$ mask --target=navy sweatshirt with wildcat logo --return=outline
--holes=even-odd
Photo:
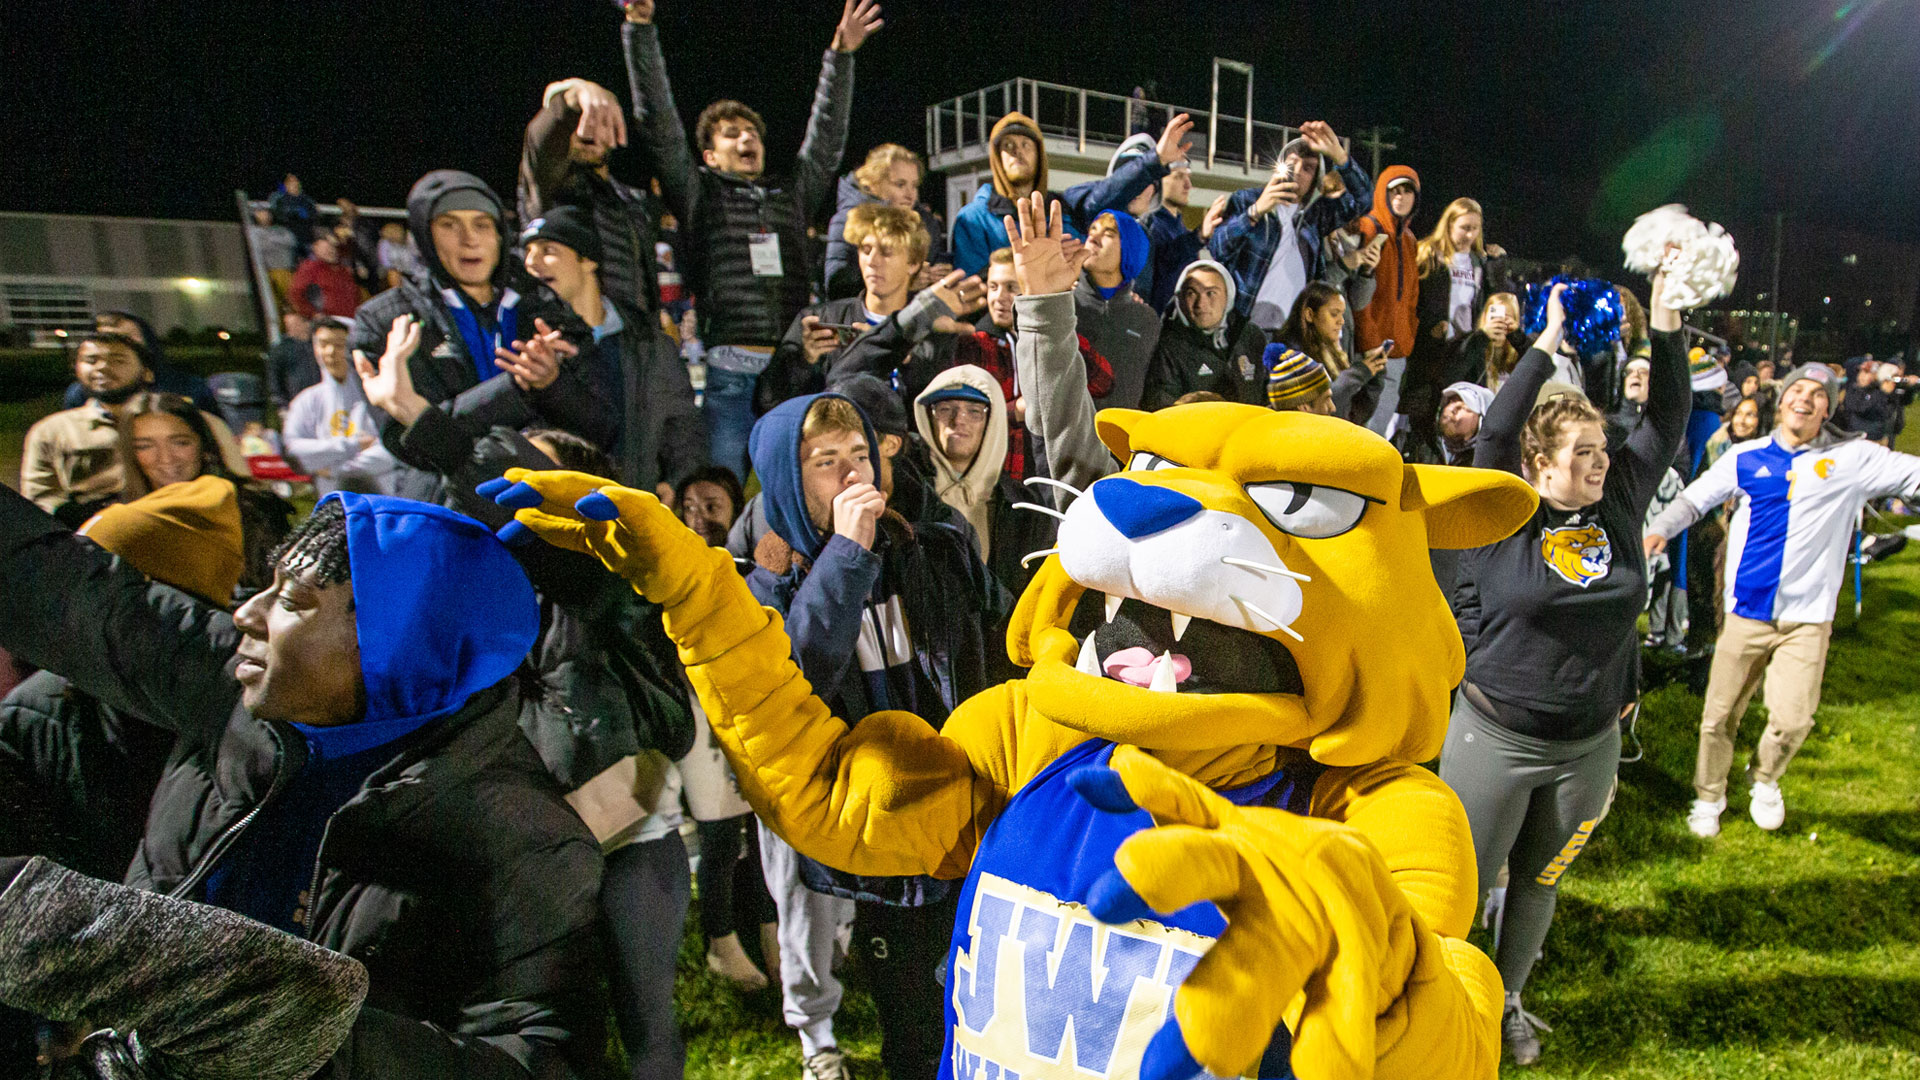
[[[1653,369],[1645,420],[1615,449],[1600,502],[1576,511],[1559,511],[1543,501],[1527,524],[1503,541],[1461,553],[1452,602],[1466,648],[1466,681],[1494,705],[1494,720],[1521,734],[1557,742],[1591,738],[1615,720],[1635,692],[1638,642],[1635,623],[1648,597],[1641,531],[1646,509],[1685,432],[1691,402],[1684,344],[1678,333],[1654,333]],[[1522,474],[1521,434],[1539,391],[1552,374],[1552,359],[1536,348],[1523,357],[1484,416],[1476,446],[1475,465]]]

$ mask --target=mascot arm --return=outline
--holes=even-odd
[[[513,543],[529,532],[557,546],[590,553],[665,610],[664,624],[746,798],[762,819],[797,850],[830,866],[862,875],[963,875],[984,828],[1005,802],[1009,782],[1021,773],[1009,741],[1019,721],[1012,689],[1000,687],[963,702],[949,718],[945,735],[910,713],[883,711],[852,725],[832,715],[796,666],[781,618],[754,598],[725,551],[709,547],[654,497],[579,472],[513,470],[481,490],[518,511],[501,536]]]
[[[1433,772],[1408,762],[1382,762],[1358,768],[1329,770],[1316,787],[1312,815],[1340,822],[1360,833],[1378,851],[1393,885],[1403,894],[1414,913],[1406,939],[1389,941],[1390,967],[1409,970],[1403,991],[1379,1016],[1376,1036],[1377,1076],[1490,1077],[1496,1073],[1500,1050],[1498,1027],[1503,1003],[1502,980],[1487,957],[1464,940],[1475,909],[1476,876],[1470,827],[1458,799]]]

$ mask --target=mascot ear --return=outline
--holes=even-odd
[[[1096,428],[1099,438],[1121,464],[1123,468],[1131,456],[1131,432],[1140,421],[1145,419],[1152,414],[1139,410],[1113,408],[1101,410],[1096,416]]]
[[[1532,516],[1538,504],[1538,494],[1520,478],[1500,470],[1431,465],[1405,465],[1401,506],[1406,511],[1424,511],[1430,549],[1466,549],[1494,543],[1514,533]]]

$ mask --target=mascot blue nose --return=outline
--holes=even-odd
[[[1128,539],[1136,540],[1177,525],[1199,514],[1204,508],[1199,501],[1179,492],[1164,487],[1144,485],[1120,477],[1110,477],[1095,484],[1092,489],[1095,502],[1104,516]]]

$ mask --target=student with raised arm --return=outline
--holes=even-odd
[[[1559,393],[1537,402],[1550,376],[1565,317],[1558,284],[1549,295],[1545,329],[1485,412],[1475,445],[1474,466],[1514,473],[1529,481],[1541,498],[1529,522],[1503,541],[1460,552],[1453,601],[1466,651],[1466,665],[1440,760],[1440,775],[1464,803],[1474,842],[1480,897],[1487,897],[1504,865],[1510,872],[1496,959],[1506,991],[1502,1037],[1516,1064],[1532,1064],[1540,1055],[1537,1020],[1522,1007],[1521,994],[1552,920],[1560,879],[1606,813],[1619,764],[1619,714],[1637,697],[1638,619],[1649,591],[1637,538],[1649,503],[1683,436],[1690,403],[1678,311],[1654,307],[1654,376],[1646,417],[1610,461],[1602,416],[1584,397]]]
[[[1813,727],[1848,546],[1864,504],[1887,495],[1920,495],[1920,458],[1887,449],[1858,434],[1845,434],[1828,424],[1840,380],[1824,365],[1809,362],[1788,372],[1780,399],[1777,426],[1767,435],[1733,445],[1650,524],[1644,543],[1649,554],[1658,552],[1693,523],[1735,497],[1739,503],[1728,524],[1725,582],[1726,619],[1716,642],[1703,711],[1689,828],[1704,839],[1718,836],[1739,724],[1764,672],[1768,723],[1752,761],[1749,814],[1761,830],[1778,830],[1786,808],[1778,781]]]

